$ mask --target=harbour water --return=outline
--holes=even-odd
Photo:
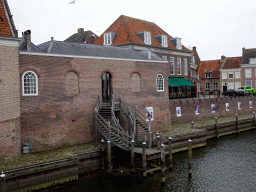
[[[192,177],[188,178],[188,169],[187,152],[178,153],[173,155],[173,171],[167,172],[165,185],[161,185],[161,177],[160,173],[144,178],[142,177],[142,173],[133,175],[128,174],[124,171],[117,174],[110,175],[104,174],[97,174],[80,180],[42,191],[91,191],[95,192],[112,191],[133,192],[137,191],[142,192],[187,191],[216,191],[249,192],[256,191],[256,130],[249,131],[222,137],[218,139],[207,140],[207,147],[197,149],[193,149],[193,158]]]

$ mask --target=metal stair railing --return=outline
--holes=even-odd
[[[147,117],[144,113],[141,112],[137,106],[138,105],[134,106],[130,105],[127,103],[123,101],[121,103],[121,108],[123,111],[125,113],[129,115],[129,119],[134,126],[133,131],[134,131],[134,135],[137,131],[139,135],[139,131],[142,130],[142,132],[147,132],[148,129],[148,133],[145,134],[148,134],[148,147],[151,148],[152,146],[152,140],[151,119]],[[146,123],[147,131],[145,128],[143,131],[143,125],[145,125]],[[143,141],[143,137],[142,135],[142,139]],[[139,139],[138,137],[137,139]]]
[[[115,97],[113,94],[112,98],[111,115],[111,122],[114,128],[114,130],[116,130],[118,134],[115,134],[115,136],[116,136],[123,141],[126,145],[130,147],[131,146],[131,142],[132,138],[128,133],[126,133],[120,124],[118,119],[116,117],[115,112],[116,110],[120,110],[121,100],[121,98],[117,98],[115,94]]]
[[[102,101],[100,97],[100,95],[98,95],[98,99],[95,109],[95,139],[96,145],[98,140],[97,135],[97,130],[98,130],[97,126],[98,122],[96,121],[98,121],[97,117],[101,108],[102,108]]]

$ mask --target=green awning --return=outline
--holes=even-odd
[[[193,87],[196,85],[192,83],[184,78],[168,78],[168,85],[172,87],[180,86],[185,87]]]
[[[180,85],[177,81],[173,80],[176,78],[168,78],[168,85],[171,86],[180,86]]]

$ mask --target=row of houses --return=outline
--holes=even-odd
[[[247,49],[243,48],[241,57],[229,57],[221,56],[222,59],[205,61],[201,61],[198,70],[198,77],[199,75],[198,84],[198,93],[202,92],[207,93],[216,91],[216,92],[220,90],[220,94],[228,89],[236,89],[241,86],[245,86],[256,87],[256,49],[254,48]]]

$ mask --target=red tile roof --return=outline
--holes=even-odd
[[[222,69],[227,69],[236,68],[240,68],[241,63],[242,61],[242,57],[227,57]]]
[[[205,78],[205,72],[212,72],[212,77],[214,78],[219,77],[220,73],[220,71],[219,70],[222,65],[222,61],[220,60],[211,60],[209,61],[201,61],[199,66],[198,69],[199,78]]]
[[[169,40],[173,38],[172,36],[171,36],[154,23],[122,15],[121,15],[94,43],[95,44],[103,45],[104,41],[104,33],[111,32],[117,33],[116,34],[116,35],[112,45],[129,44],[127,43],[143,44],[144,46],[144,43],[139,37],[137,34],[138,32],[147,31],[151,32],[151,45],[154,46],[158,47],[162,47],[160,43],[153,37],[155,36],[162,35],[166,35],[168,40],[168,46],[168,48],[173,49],[177,49]],[[182,46],[182,50],[190,52],[186,47]]]

